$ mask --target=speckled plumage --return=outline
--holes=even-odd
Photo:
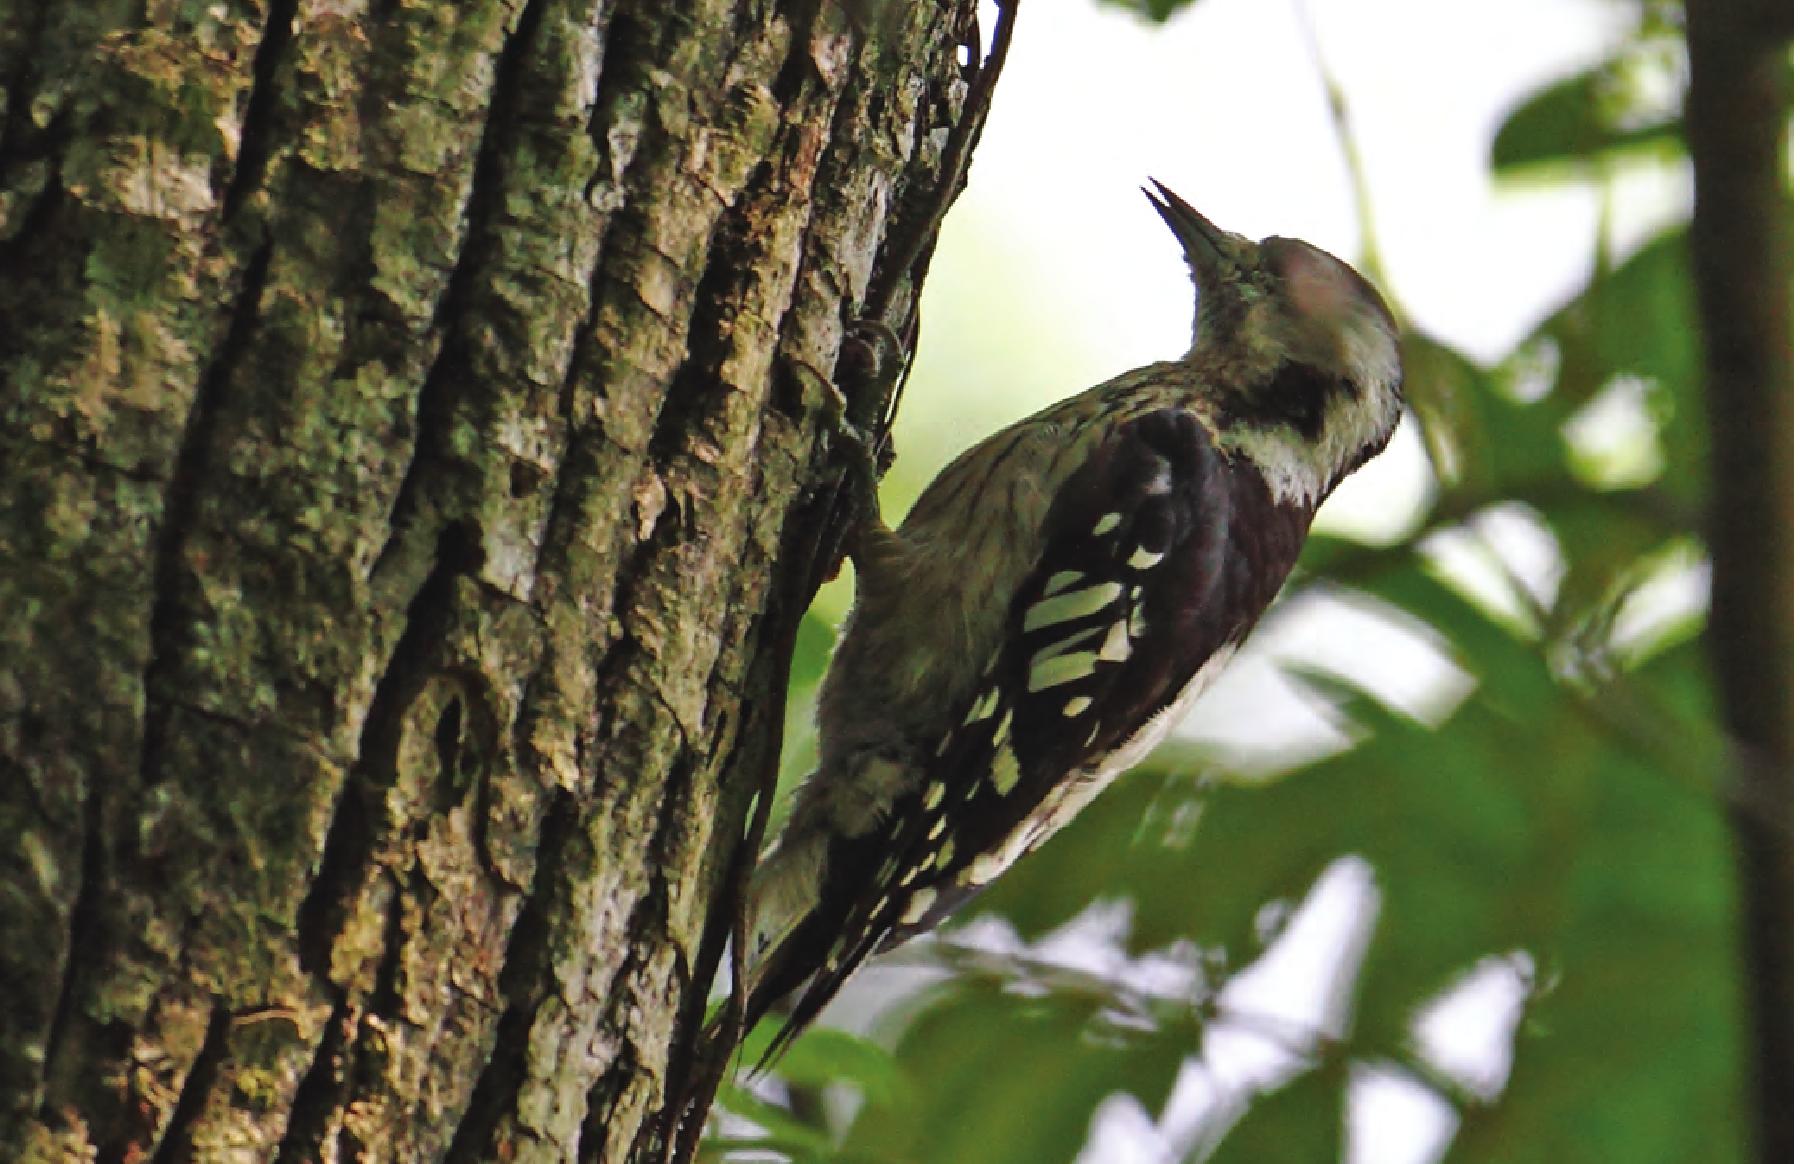
[[[1044,840],[1163,737],[1249,632],[1292,568],[1314,511],[1338,482],[1384,446],[1401,412],[1396,326],[1378,294],[1348,266],[1304,243],[1275,237],[1259,244],[1220,231],[1161,186],[1155,204],[1182,242],[1197,286],[1194,345],[1183,358],[1134,370],[1006,428],[962,455],[934,480],[897,531],[872,523],[854,541],[859,596],[821,690],[819,769],[801,790],[787,827],[752,879],[749,966],[751,1017],[797,988],[788,1034],[811,1019],[864,957],[936,922]]]

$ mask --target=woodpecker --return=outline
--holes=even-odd
[[[1004,429],[961,455],[931,483],[897,531],[871,513],[850,536],[857,596],[820,691],[818,769],[800,789],[788,824],[752,874],[746,927],[746,998],[750,1022],[787,995],[793,1000],[773,1054],[812,1020],[865,958],[931,928],[1057,831],[1168,734],[1249,633],[1293,567],[1314,513],[1336,485],[1385,447],[1403,410],[1397,325],[1377,290],[1347,264],[1302,241],[1276,236],[1257,242],[1219,229],[1159,181],[1144,192],[1181,244],[1196,290],[1192,345],[1182,358],[1133,370]]]

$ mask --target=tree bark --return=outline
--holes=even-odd
[[[0,9],[0,612],[0,1140],[37,1160],[635,1159],[652,1147],[672,1049],[695,1020],[701,938],[780,720],[787,638],[804,594],[788,584],[830,525],[826,426],[840,344],[878,281],[886,322],[908,335],[928,249],[903,240],[923,208],[943,203],[965,167],[975,0],[869,5],[763,0],[239,0],[213,5],[39,0]]]
[[[1693,253],[1705,355],[1713,463],[1709,541],[1714,566],[1709,636],[1725,728],[1737,746],[1734,805],[1743,912],[1748,1080],[1756,1158],[1769,1162],[1793,1160],[1793,600],[1793,213],[1781,151],[1792,117],[1792,7],[1766,0],[1688,0],[1687,13],[1692,78],[1687,114],[1695,178]]]

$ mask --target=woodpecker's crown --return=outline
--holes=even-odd
[[[1401,414],[1401,375],[1397,322],[1375,288],[1349,265],[1303,241],[1273,235],[1259,243],[1217,227],[1160,182],[1145,192],[1181,244],[1196,287],[1193,345],[1184,361],[1200,372],[1199,387],[1211,405],[1220,445],[1252,459],[1263,472],[1277,498],[1316,506],[1340,480],[1384,448]]]

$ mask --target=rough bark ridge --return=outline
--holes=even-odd
[[[828,378],[887,241],[944,182],[945,146],[965,104],[975,0],[876,5],[774,0],[239,0],[213,5],[43,0],[0,7],[0,607],[0,1138],[33,1159],[628,1159],[661,1100],[672,1032],[766,734],[745,728],[779,671],[770,582],[817,522]],[[907,271],[892,315],[904,333],[915,304]]]

